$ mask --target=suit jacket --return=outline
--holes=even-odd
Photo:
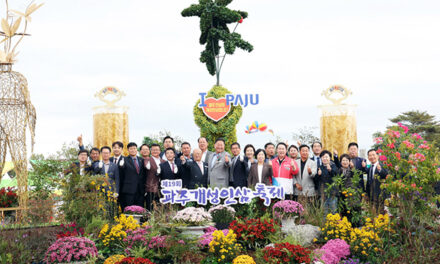
[[[120,192],[120,181],[119,170],[119,166],[114,163],[110,162],[109,167],[107,173],[109,180],[113,187],[112,186],[112,191],[118,193]],[[105,168],[104,164],[103,167],[99,169],[99,162],[98,162],[93,165],[93,169],[95,173],[96,174],[105,175]]]
[[[321,175],[316,174],[314,178],[315,182],[318,186],[314,188],[317,189],[319,195],[325,197],[329,197],[329,195],[325,193],[326,188],[327,190],[328,184],[333,184],[333,177],[339,174],[339,170],[335,164],[331,162],[330,164],[331,170],[329,171],[325,165],[321,164],[322,165],[317,168],[319,169],[320,168],[322,173],[321,174]],[[335,196],[337,191],[335,188],[330,195]]]
[[[119,163],[124,157],[122,154],[118,159],[117,163]],[[110,157],[109,161],[110,159],[110,162],[114,163],[116,162],[114,162],[115,158],[116,157]]]
[[[214,153],[214,152],[207,150],[206,157],[205,155],[205,160],[202,159],[202,161],[208,163]],[[202,156],[203,158],[203,155]]]
[[[224,151],[217,154],[215,153],[211,156],[208,162],[208,169],[209,167],[208,176],[208,184],[213,187],[224,188],[229,187],[229,169],[232,164],[232,160],[230,154]],[[230,162],[226,163],[225,161],[225,156],[228,156]]]
[[[182,166],[181,156],[184,154],[180,153],[179,157],[177,158],[175,163],[179,166],[179,175],[182,180],[182,182],[183,188],[187,188],[190,178],[190,174],[188,169],[186,166]],[[192,156],[191,154],[190,158],[185,157],[186,161],[187,162],[192,160]]]
[[[181,177],[181,166],[175,163],[174,162],[174,166],[178,169],[177,173],[174,173],[174,172],[171,167],[171,166],[168,161],[166,161],[160,164],[161,171],[159,175],[160,180],[171,180],[180,179]]]
[[[143,187],[145,184],[145,169],[143,159],[139,157],[136,157],[139,167],[139,174],[137,171],[132,157],[130,156],[128,157],[124,157],[124,162],[123,166],[120,166],[120,183],[121,193],[131,194],[135,194],[137,193],[143,195]]]
[[[258,169],[258,165],[257,163],[253,163],[250,168],[250,169],[247,181],[249,187],[254,187],[258,182],[259,184]],[[262,178],[261,176],[262,182],[260,183],[263,183],[267,185],[272,185],[272,179],[273,173],[272,166],[270,165],[266,162],[264,162],[263,167],[262,174]]]
[[[158,166],[157,166],[155,161],[153,157],[149,157],[149,158],[144,160],[144,167],[146,166],[149,161],[150,163],[150,169],[146,169],[146,178],[145,191],[148,192],[158,193],[160,185],[159,184],[160,180],[157,171]],[[160,163],[166,162],[164,160],[160,158]]]
[[[380,180],[375,177],[377,176],[381,179],[385,179],[388,173],[388,171],[382,166],[384,165],[379,163],[381,167],[381,168],[380,172],[379,170],[378,172],[377,165],[374,171],[374,176],[373,173],[373,165],[366,169],[367,173],[367,181],[365,190],[370,200],[378,201],[380,196],[381,190],[380,186],[381,184]]]
[[[317,166],[316,162],[309,158],[306,162],[305,165],[304,169],[301,168],[301,159],[297,159],[296,161],[298,166],[299,166],[299,171],[293,181],[294,187],[296,183],[300,184],[302,187],[302,191],[300,191],[296,188],[294,188],[294,193],[296,195],[309,196],[314,196],[316,195],[316,191],[314,181],[313,181],[315,176],[317,172]],[[310,165],[312,173],[310,175],[308,172],[308,168]]]
[[[238,157],[234,157],[231,161],[232,163],[230,169],[230,182],[232,182],[233,187],[246,187],[248,183],[247,184],[247,180],[249,173],[248,162],[248,158],[246,157],[243,158],[243,161],[240,161],[240,156],[236,156]],[[236,159],[235,163],[234,159]]]
[[[208,163],[204,162],[203,163],[203,173],[201,170],[199,166],[195,161],[191,160],[187,160],[183,165],[182,167],[186,170],[189,176],[187,183],[187,188],[190,189],[194,189],[197,187],[207,187],[208,179]]]

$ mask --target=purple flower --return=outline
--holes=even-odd
[[[125,207],[124,212],[124,213],[131,214],[142,214],[146,213],[146,209],[142,207],[134,205],[130,206]]]
[[[320,249],[315,250],[315,252],[321,256],[320,260],[327,264],[335,264],[339,263],[341,259],[345,258],[350,255],[350,245],[346,244],[348,243],[341,239],[333,239],[331,240],[330,240]]]
[[[70,262],[74,258],[78,260],[86,260],[88,256],[97,256],[98,252],[94,242],[87,238],[81,237],[63,237],[54,242],[47,250],[45,256],[45,262],[49,264],[59,262]]]
[[[275,203],[272,210],[275,217],[280,218],[292,216],[298,216],[302,214],[304,210],[303,206],[299,203],[294,201],[288,200],[282,200]]]

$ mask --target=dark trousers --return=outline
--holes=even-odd
[[[146,207],[145,207],[147,210],[152,211],[154,208],[154,204],[158,204],[159,202],[159,193],[155,192],[147,192],[146,199]]]

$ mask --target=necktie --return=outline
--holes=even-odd
[[[174,163],[171,163],[172,171],[174,174]]]
[[[133,161],[135,165],[137,173],[139,174],[139,170],[140,170],[139,166],[137,162],[137,159],[135,158],[133,158]]]
[[[201,171],[202,176],[204,174],[203,163],[202,162],[198,162],[199,167]]]
[[[217,159],[218,154],[214,154],[212,158],[211,168],[214,167],[215,163]]]
[[[117,159],[118,158],[114,157],[114,163],[117,164]]]

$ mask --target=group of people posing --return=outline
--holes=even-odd
[[[265,144],[264,149],[257,149],[251,144],[246,145],[242,152],[240,144],[236,142],[229,146],[230,153],[226,152],[225,140],[220,138],[215,141],[214,152],[209,151],[207,139],[203,137],[198,138],[198,147],[192,150],[190,143],[182,142],[179,153],[175,149],[173,137],[167,136],[163,139],[163,151],[159,144],[144,144],[139,147],[133,141],[126,146],[129,154],[125,158],[122,154],[124,146],[122,142],[114,142],[111,147],[105,146],[100,149],[92,148],[90,153],[83,148],[82,137],[78,138],[80,145],[78,160],[73,167],[81,174],[97,174],[106,175],[112,183],[122,209],[131,205],[143,206],[151,211],[154,201],[158,202],[160,197],[160,184],[161,180],[181,179],[184,188],[193,189],[199,187],[253,187],[258,183],[283,187],[287,199],[297,200],[304,202],[321,201],[326,212],[335,212],[337,208],[338,193],[325,191],[328,185],[332,183],[335,176],[344,177],[348,184],[356,171],[367,175],[365,182],[363,176],[355,187],[362,189],[376,206],[380,206],[380,179],[384,179],[387,175],[387,170],[379,163],[378,155],[374,149],[368,151],[368,167],[366,160],[358,156],[358,144],[353,142],[348,145],[347,154],[338,155],[337,151],[324,150],[321,142],[314,142],[311,146],[302,144],[288,146],[282,142],[276,144],[270,143]]]

